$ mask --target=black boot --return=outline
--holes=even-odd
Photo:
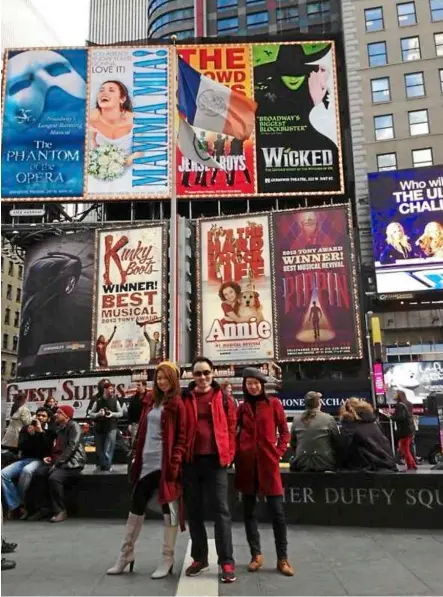
[[[16,550],[17,546],[17,543],[9,542],[8,542],[4,539],[2,539],[2,544],[1,553],[4,554],[12,553]]]
[[[6,570],[10,570],[15,568],[16,566],[16,562],[11,560],[7,560],[6,558],[2,558],[1,563],[1,569],[2,571]]]

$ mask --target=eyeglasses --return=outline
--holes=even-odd
[[[204,376],[207,377],[211,375],[212,373],[212,371],[210,370],[206,370],[204,371],[194,371],[193,374],[196,377],[200,377]]]

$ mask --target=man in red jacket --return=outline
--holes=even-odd
[[[186,576],[196,576],[208,568],[208,546],[206,530],[204,522],[204,494],[208,495],[214,516],[215,543],[218,556],[218,562],[222,569],[220,580],[228,584],[236,580],[232,541],[231,517],[228,502],[228,468],[234,459],[236,436],[236,410],[233,399],[222,393],[219,385],[213,380],[213,363],[205,357],[197,357],[193,363],[193,381],[183,395],[183,400],[186,408],[188,432],[186,465],[184,469],[185,495],[190,533],[192,542],[191,554],[193,562],[186,571]]]

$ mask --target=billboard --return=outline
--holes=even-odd
[[[421,362],[395,363],[386,363],[383,365],[386,394],[388,403],[393,404],[396,390],[401,390],[406,393],[406,397],[413,405],[422,405],[423,401],[432,392],[443,392],[443,361],[425,361]]]
[[[245,362],[269,360],[274,357],[274,324],[272,295],[270,220],[269,214],[253,214],[245,216],[235,216],[223,218],[204,219],[198,222],[197,239],[197,252],[198,264],[197,275],[198,327],[198,351],[217,363],[230,362]]]
[[[87,231],[53,237],[36,244],[28,250],[25,260],[18,354],[18,377],[50,373],[55,374],[73,370],[88,369],[91,343],[92,293],[94,254],[94,241],[92,232]]]
[[[107,370],[116,368],[123,369],[136,366],[154,365],[164,359],[166,354],[167,310],[167,295],[166,291],[167,277],[167,240],[165,224],[153,224],[152,225],[134,226],[128,229],[118,228],[103,229],[96,232],[96,261],[94,282],[95,296],[94,300],[93,337],[91,355],[91,369]]]
[[[275,277],[276,331],[277,359],[281,361],[304,361],[362,358],[362,347],[356,269],[352,232],[351,212],[349,206],[332,206],[319,208],[277,212],[273,214],[273,228],[274,242],[273,261]]]
[[[6,75],[4,85],[4,114],[2,138],[1,196],[6,200],[50,198],[61,200],[78,197],[83,194],[84,178],[84,151],[87,79],[87,53],[85,49],[40,49],[8,51],[5,58]]]
[[[255,194],[255,148],[254,135],[243,141],[224,135],[202,130],[197,128],[196,132],[199,144],[207,152],[222,166],[223,170],[205,168],[183,156],[178,145],[176,149],[177,161],[177,193],[184,197],[200,196],[205,197],[209,195],[213,197],[251,195]],[[178,46],[178,54],[195,69],[204,75],[252,99],[253,91],[250,46],[243,44],[236,45]]]
[[[420,168],[372,173],[368,175],[375,266],[376,270],[377,289],[379,293],[402,292],[410,292],[443,289],[443,166],[430,166]]]
[[[255,89],[254,97],[258,104],[256,119],[256,151],[258,186],[258,194],[327,194],[344,192],[344,188],[335,46],[331,41],[311,42],[261,43],[252,44],[254,85]]]
[[[68,48],[7,50],[5,60],[2,195],[6,201],[85,200],[158,199],[170,197],[172,188],[171,153],[175,149],[177,158],[176,187],[178,198],[205,198],[316,195],[345,193],[344,184],[335,40],[289,42],[167,45],[155,46]],[[196,130],[197,143],[221,164],[222,169],[205,169],[184,157],[175,145],[171,115],[175,105],[175,92],[171,73],[178,54],[200,73],[254,100],[258,104],[254,133],[245,141],[208,131]],[[216,95],[210,98],[206,109],[225,110]]]
[[[168,197],[170,191],[169,152],[169,51],[168,47],[156,47],[90,49],[88,140],[88,196],[95,199],[150,198]]]

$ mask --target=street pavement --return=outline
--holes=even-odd
[[[289,546],[289,559],[296,569],[294,578],[284,578],[275,571],[275,555],[271,525],[261,525],[262,547],[266,565],[260,572],[253,574],[246,572],[249,556],[243,526],[237,523],[232,530],[237,567],[237,582],[231,585],[218,583],[214,540],[210,538],[211,569],[195,579],[187,579],[181,570],[189,561],[189,536],[187,531],[179,535],[176,552],[176,564],[173,575],[161,580],[151,580],[150,575],[155,568],[162,543],[162,521],[147,520],[136,547],[135,572],[113,577],[106,576],[106,569],[113,564],[119,550],[124,527],[121,521],[69,519],[62,524],[18,522],[5,522],[2,532],[4,538],[20,543],[13,557],[18,564],[15,570],[2,573],[2,594],[6,596],[19,595],[86,595],[91,596],[120,595],[149,596],[153,595],[188,596],[313,595],[443,595],[443,531],[417,531],[382,529],[290,526],[288,530]],[[213,537],[212,525],[208,524],[209,536]]]

